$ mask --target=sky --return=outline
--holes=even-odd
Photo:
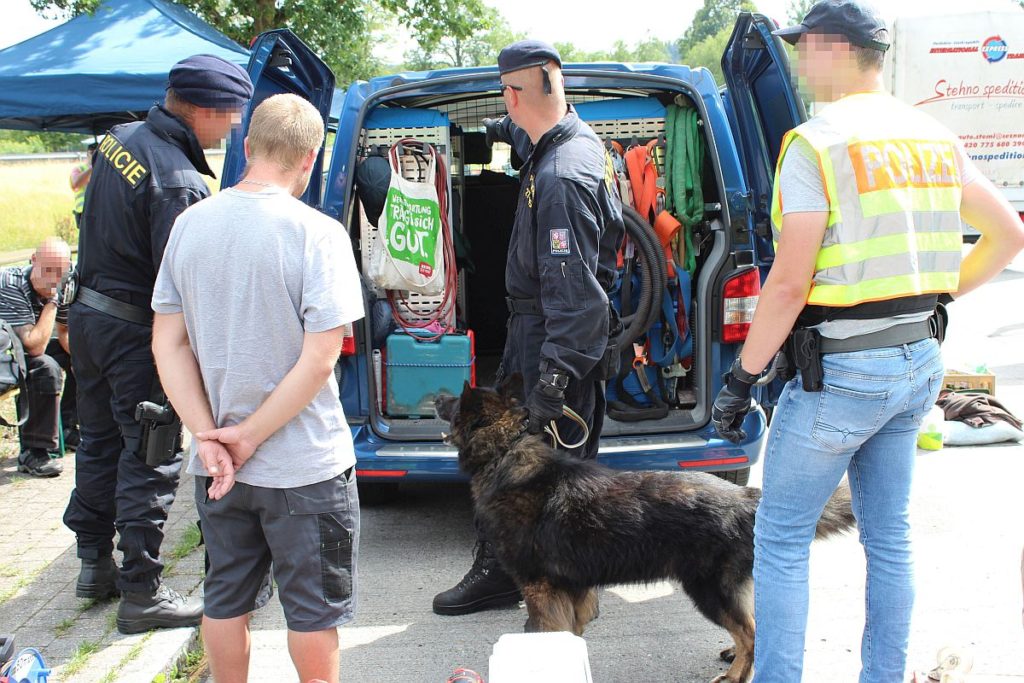
[[[623,40],[629,45],[652,36],[664,40],[672,40],[682,35],[697,9],[703,5],[703,0],[645,0],[635,12],[605,0],[483,0],[487,4],[500,9],[514,30],[522,31],[535,38],[552,42],[570,42],[584,50],[593,51],[609,48],[616,40]],[[1000,9],[1013,11],[1015,3],[1011,0],[971,0],[968,7],[962,0],[875,0],[889,21],[897,16],[937,13],[961,13],[967,10]],[[32,9],[28,0],[2,0],[5,15],[0,25],[0,48],[14,44],[51,28],[61,22],[41,18]],[[785,24],[788,0],[754,0],[760,11]]]

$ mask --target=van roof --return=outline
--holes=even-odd
[[[591,72],[620,73],[626,75],[646,75],[666,77],[694,84],[705,79],[713,85],[715,80],[705,68],[692,69],[688,66],[676,64],[655,63],[589,62],[587,63],[567,63],[562,66],[563,73],[570,75],[574,72]],[[446,68],[437,70],[400,72],[389,75],[376,77],[368,81],[370,91],[375,92],[389,87],[461,76],[479,75],[483,77],[492,76],[496,85],[499,76],[497,65],[489,66]],[[718,89],[715,84],[712,89]]]

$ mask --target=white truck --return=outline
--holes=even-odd
[[[963,14],[896,18],[893,28],[893,54],[887,65],[887,82],[893,95],[935,117],[960,137],[968,154],[986,177],[998,187],[1024,219],[1024,11],[981,11]]]

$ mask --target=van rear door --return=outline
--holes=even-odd
[[[254,96],[243,117],[241,130],[233,136],[226,155],[222,175],[222,188],[234,185],[240,178],[245,166],[245,155],[241,142],[247,132],[252,111],[266,98],[278,94],[295,94],[309,101],[321,114],[326,125],[330,113],[335,81],[333,71],[288,29],[275,29],[261,34],[253,44],[247,71],[254,85]],[[300,198],[307,204],[320,209],[324,150],[321,146],[306,192]]]
[[[807,119],[806,111],[791,74],[787,52],[781,40],[770,34],[777,28],[772,20],[761,14],[741,12],[722,58],[723,73],[728,87],[729,113],[733,130],[739,134],[739,153],[746,177],[754,214],[755,246],[759,266],[769,267],[774,255],[771,237],[770,216],[771,195],[775,164],[784,134]]]
[[[774,252],[770,219],[772,188],[775,166],[784,134],[807,119],[806,109],[797,89],[790,67],[786,48],[781,40],[771,34],[778,27],[772,20],[761,14],[742,12],[739,16],[722,58],[722,67],[728,90],[725,98],[732,128],[738,137],[739,154],[746,179],[754,229],[753,240],[756,263],[762,274],[766,274],[774,259]],[[784,384],[777,380],[759,390],[758,402],[766,408],[774,406]]]

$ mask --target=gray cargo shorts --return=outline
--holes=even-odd
[[[265,488],[238,483],[220,500],[208,499],[209,477],[196,477],[196,499],[208,556],[209,566],[205,580],[205,615],[214,619],[227,619],[245,615],[261,606],[267,600],[258,600],[261,588],[265,589],[271,564],[289,631],[312,632],[339,626],[353,619],[356,599],[355,586],[359,531],[359,505],[354,468],[336,477],[310,485],[288,489]]]

